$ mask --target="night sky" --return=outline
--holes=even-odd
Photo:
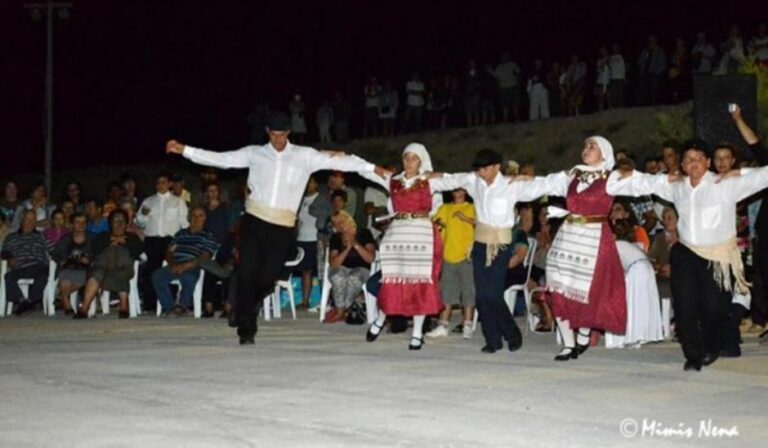
[[[655,32],[669,52],[674,36],[681,34],[691,39],[697,30],[706,30],[719,42],[730,22],[738,22],[750,36],[758,19],[754,10],[731,11],[731,2],[570,1],[505,1],[375,2],[362,0],[346,2],[281,0],[268,2],[218,0],[196,1],[71,0],[75,5],[68,21],[55,23],[55,148],[54,171],[96,164],[136,164],[163,160],[163,142],[172,137],[204,147],[224,149],[246,145],[250,131],[245,118],[257,102],[265,101],[277,108],[286,108],[292,93],[301,92],[312,110],[335,91],[344,92],[357,108],[362,101],[362,87],[368,73],[394,80],[399,91],[411,71],[419,70],[423,77],[448,71],[459,74],[470,57],[480,62],[495,62],[501,50],[508,50],[523,68],[539,57],[548,64],[578,51],[592,68],[599,45],[620,42],[629,61],[634,61],[648,33]],[[44,22],[33,22],[20,0],[2,0],[0,7],[2,149],[0,153],[0,176],[42,171],[45,40]]]

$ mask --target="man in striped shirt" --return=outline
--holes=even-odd
[[[219,247],[219,243],[213,234],[204,229],[206,214],[205,208],[199,206],[192,209],[190,213],[190,224],[188,228],[180,230],[175,234],[166,253],[167,266],[157,269],[152,275],[152,283],[155,291],[164,313],[172,312],[178,316],[183,315],[191,304],[194,290],[200,274],[201,268],[200,264],[211,259]],[[179,280],[181,284],[181,293],[179,304],[174,307],[174,301],[169,284],[175,280]]]
[[[44,236],[36,231],[37,217],[35,210],[28,210],[23,213],[19,231],[8,236],[3,245],[2,258],[8,260],[10,271],[5,274],[6,294],[8,301],[17,304],[14,315],[21,316],[33,310],[37,304],[42,302],[44,290],[47,282],[49,266],[48,249],[48,244]],[[33,283],[29,291],[29,297],[25,298],[18,284],[19,279],[33,279]]]

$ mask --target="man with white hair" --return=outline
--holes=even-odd
[[[285,263],[290,256],[295,245],[296,234],[295,230],[297,214],[305,186],[311,174],[316,171],[330,169],[343,171],[374,172],[379,175],[385,175],[385,170],[354,156],[341,156],[320,152],[312,148],[292,144],[288,139],[291,130],[289,118],[282,113],[270,117],[266,131],[269,137],[269,143],[262,146],[250,145],[234,151],[220,153],[196,148],[171,140],[166,144],[166,152],[181,155],[195,163],[222,168],[249,168],[248,185],[250,192],[247,199],[240,229],[239,250],[240,258],[235,315],[240,345],[253,344],[257,328],[256,319],[260,305],[267,294],[271,293]]]

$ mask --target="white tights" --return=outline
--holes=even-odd
[[[417,315],[413,317],[413,322],[412,337],[414,338],[421,339],[423,335],[423,326],[425,318],[425,315]],[[375,335],[379,334],[383,327],[384,323],[386,319],[386,315],[383,311],[379,309],[377,318],[371,327],[370,332]]]
[[[577,335],[575,336],[568,320],[564,320],[560,318],[556,318],[558,330],[562,339],[564,348],[574,349],[576,342],[580,345],[588,345],[590,341],[590,328],[579,328],[576,333]]]

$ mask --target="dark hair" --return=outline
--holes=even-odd
[[[63,216],[64,214],[63,210],[59,208],[57,208],[51,213],[50,217],[53,218],[53,216],[57,214],[61,214]]]
[[[661,148],[671,148],[675,150],[675,151],[679,153],[681,149],[681,145],[678,141],[673,139],[668,139],[670,140],[666,140],[662,143]]]
[[[117,181],[111,181],[110,183],[109,181],[108,188],[106,189],[110,190],[113,188],[117,188],[122,190],[122,186],[121,182]]]
[[[108,224],[110,232],[114,231],[113,226],[113,222],[114,218],[118,215],[122,216],[127,225],[129,220],[127,212],[119,208],[112,210],[108,216]]]
[[[99,208],[103,208],[104,202],[104,201],[98,198],[89,198],[85,200],[84,199],[83,204],[85,204],[91,202],[93,202],[96,207]]]
[[[71,215],[69,220],[71,224],[75,224],[74,223],[77,218],[81,218],[81,217],[87,220],[87,218],[84,213],[80,212],[76,212]]]
[[[166,172],[160,172],[155,176],[155,180],[159,180],[160,178],[164,178],[170,182],[172,181],[172,176],[170,173]]]
[[[45,191],[47,196],[47,189],[45,183],[42,181],[38,180],[34,182],[33,182],[31,186],[30,193],[33,192],[39,188],[43,188]]]
[[[729,143],[725,142],[721,142],[721,143],[715,146],[713,153],[717,151],[722,149],[729,150],[734,158],[735,159],[736,159],[738,154],[738,150],[732,145]]]
[[[621,240],[626,241],[633,243],[635,242],[635,237],[634,226],[629,219],[622,219],[616,221],[616,223],[612,225],[612,229],[615,236],[617,240]]]
[[[688,140],[683,144],[683,148],[682,155],[686,153],[691,150],[699,152],[703,154],[708,158],[711,158],[711,152],[707,144],[703,139],[696,137]]]
[[[346,191],[342,190],[336,190],[332,192],[331,197],[331,201],[333,201],[336,197],[340,197],[344,200],[345,204],[348,200],[348,195]]]
[[[633,226],[638,225],[637,219],[634,214],[634,211],[631,205],[630,201],[626,200],[622,198],[623,199],[615,199],[612,208],[616,205],[620,205],[628,214],[628,218],[625,219]]]

